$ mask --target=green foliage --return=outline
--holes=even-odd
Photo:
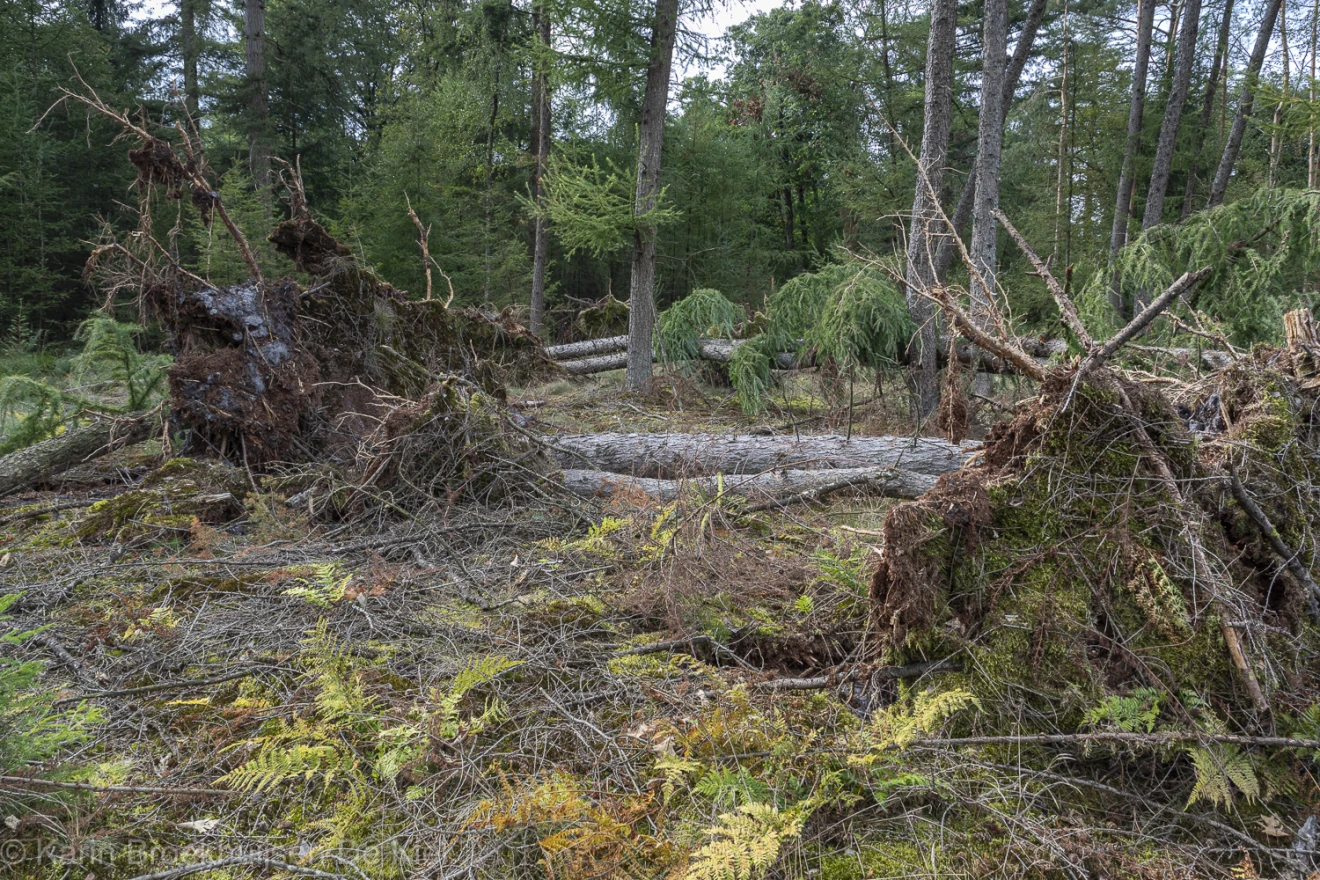
[[[635,201],[636,172],[621,169],[606,157],[604,167],[593,153],[586,163],[579,164],[560,154],[554,154],[548,164],[544,181],[546,193],[542,210],[569,254],[585,251],[598,258],[622,248],[631,242],[635,234],[651,235],[655,228],[674,219],[674,212],[664,207],[664,189],[651,210],[637,214]]]
[[[1142,687],[1124,695],[1108,695],[1099,704],[1085,713],[1084,723],[1095,726],[1109,724],[1121,731],[1149,733],[1153,731],[1160,714],[1162,693],[1152,688]]]
[[[311,604],[321,608],[327,608],[333,603],[343,598],[346,588],[353,578],[352,574],[341,575],[339,563],[318,563],[307,566],[310,577],[299,579],[296,585],[284,591],[285,595],[301,598]]]
[[[801,275],[786,283],[766,301],[768,323],[763,335],[738,348],[729,372],[745,412],[758,412],[764,405],[764,397],[773,380],[774,354],[797,349],[803,344],[816,352],[818,360],[830,360],[844,369],[879,367],[894,363],[915,330],[902,296],[892,282],[875,269],[833,263],[817,272]]]
[[[325,789],[338,785],[356,791],[377,783],[392,783],[405,768],[424,762],[429,745],[436,739],[448,742],[475,735],[506,717],[506,710],[498,700],[488,700],[478,714],[464,714],[463,703],[470,693],[518,665],[517,661],[497,656],[480,656],[469,661],[446,688],[433,691],[428,700],[397,715],[384,696],[367,691],[372,664],[355,656],[332,634],[323,620],[306,640],[302,660],[305,678],[315,690],[314,712],[270,721],[259,736],[246,745],[255,747],[255,754],[221,780],[239,790],[266,791],[293,782],[316,782]],[[342,589],[343,581],[333,564],[322,568],[314,592],[323,599],[325,589]]]
[[[1253,803],[1260,799],[1262,791],[1256,771],[1250,756],[1240,751],[1237,746],[1224,744],[1210,744],[1203,746],[1195,746],[1187,750],[1193,761],[1196,777],[1196,781],[1187,803],[1188,808],[1198,802],[1207,802],[1214,806],[1222,805],[1231,811],[1235,792],[1246,799],[1248,803]]]
[[[1125,296],[1158,294],[1183,272],[1209,267],[1212,273],[1192,294],[1189,303],[1227,326],[1234,343],[1246,344],[1277,339],[1282,334],[1282,313],[1302,303],[1306,284],[1320,269],[1320,191],[1263,188],[1250,197],[1195,214],[1179,225],[1161,225],[1147,231],[1121,251],[1117,267]],[[1100,271],[1093,276],[1086,293],[1093,302],[1101,299],[1109,276]]]
[[[980,700],[968,691],[955,688],[941,691],[920,691],[874,715],[867,729],[868,738],[875,749],[902,748],[936,731],[949,719],[964,709],[981,709]]]
[[[700,356],[699,340],[703,337],[732,338],[734,325],[742,316],[742,311],[715,289],[699,288],[660,314],[657,323],[657,333],[665,358],[671,362],[693,360]]]
[[[83,349],[75,359],[72,375],[83,387],[97,387],[99,394],[61,388],[47,380],[20,375],[0,377],[0,454],[6,454],[54,436],[76,422],[80,412],[113,413],[135,412],[148,408],[164,393],[165,369],[172,360],[166,355],[139,352],[136,338],[139,328],[102,316],[93,316],[79,327],[75,338],[83,342]]]
[[[84,740],[91,725],[101,719],[97,709],[85,707],[57,712],[53,706],[55,692],[37,683],[45,664],[37,661],[20,661],[10,657],[0,657],[0,772],[8,774],[21,770],[32,764],[49,760],[63,749]],[[37,634],[37,630],[21,631],[9,629],[0,634],[0,645],[21,646]],[[20,594],[0,595],[0,625],[11,619],[5,613],[19,600]]]

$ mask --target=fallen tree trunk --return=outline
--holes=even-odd
[[[613,473],[666,479],[723,474],[757,474],[779,469],[864,468],[896,468],[922,475],[937,476],[960,468],[978,447],[954,445],[937,438],[881,437],[846,438],[835,435],[769,437],[759,436],[666,433],[603,433],[552,438],[548,451],[562,467],[581,468],[584,464]]]
[[[626,350],[628,337],[623,335],[550,346],[545,347],[546,355],[555,360],[567,360],[583,358]]]
[[[156,413],[138,413],[117,419],[100,418],[87,425],[74,428],[61,435],[32,445],[0,458],[0,497],[26,488],[86,461],[147,438],[160,421]]]
[[[626,337],[612,337],[593,341],[547,348],[546,352],[570,375],[589,375],[624,368],[626,364]],[[1012,365],[985,353],[968,343],[958,345],[959,360],[964,366],[988,373],[1001,374],[1013,374],[1018,372]],[[700,359],[719,363],[731,362],[734,352],[747,340],[701,339],[700,344]],[[1031,354],[1043,363],[1051,357],[1067,350],[1063,340],[1029,338],[1023,340],[1024,346]],[[793,352],[781,352],[776,355],[776,368],[786,370],[812,364],[798,362],[798,355]],[[947,345],[940,348],[940,365],[948,365]],[[596,346],[591,356],[577,356],[579,352],[588,351],[575,346]],[[624,346],[615,347],[620,339]]]
[[[794,499],[803,493],[818,490],[825,495],[830,489],[865,488],[886,497],[910,499],[919,497],[935,484],[935,477],[906,470],[888,467],[870,467],[809,470],[793,469],[743,476],[709,476],[683,480],[637,477],[598,470],[564,469],[561,482],[570,492],[583,497],[611,496],[617,493],[641,493],[665,501],[678,497],[685,488],[711,494],[721,493],[750,498],[763,498],[772,506],[787,495]]]

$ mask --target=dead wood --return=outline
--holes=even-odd
[[[976,450],[976,444],[955,445],[939,438],[884,437],[855,437],[850,440],[838,435],[813,435],[774,437],[737,435],[663,433],[604,433],[553,437],[550,453],[563,467],[578,468],[588,462],[598,470],[661,479],[674,479],[721,474],[762,474],[781,469],[860,468],[884,467],[934,477],[960,468]]]
[[[58,436],[35,444],[0,458],[0,497],[27,488],[84,462],[147,438],[161,424],[158,411],[119,417],[97,417],[89,424],[73,428]]]
[[[746,476],[712,476],[673,480],[638,477],[597,470],[567,469],[562,472],[562,484],[573,493],[585,497],[642,494],[662,500],[671,500],[680,496],[685,490],[702,492],[708,495],[727,495],[761,500],[746,509],[751,512],[789,504],[818,500],[833,492],[850,488],[863,489],[888,497],[911,499],[918,497],[935,483],[934,477],[888,467],[810,470],[790,469]]]
[[[1307,610],[1313,620],[1320,623],[1320,587],[1315,582],[1306,566],[1302,564],[1298,553],[1287,545],[1268,516],[1251,496],[1242,482],[1235,466],[1230,461],[1229,466],[1230,484],[1233,496],[1255,524],[1288,571],[1304,586],[1308,594]]]

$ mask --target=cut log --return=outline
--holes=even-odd
[[[35,444],[0,458],[0,497],[26,488],[84,462],[147,438],[159,423],[159,416],[154,413],[139,413],[117,419],[100,418],[87,425],[74,428],[61,435]]]
[[[550,442],[550,453],[562,467],[579,468],[585,466],[614,473],[666,479],[723,474],[758,474],[780,469],[803,469],[889,467],[935,477],[960,468],[978,447],[977,443],[958,446],[937,438],[883,437],[860,437],[849,440],[837,435],[768,437],[760,436],[668,433],[605,433],[554,437]]]
[[[909,499],[921,496],[935,483],[936,477],[889,467],[809,470],[793,469],[752,475],[723,477],[709,476],[685,480],[638,477],[597,470],[565,469],[561,480],[566,489],[582,497],[612,496],[617,493],[641,493],[662,500],[673,500],[686,488],[712,494],[721,492],[736,496],[767,500],[773,507],[774,500],[819,489],[863,487],[886,497]]]

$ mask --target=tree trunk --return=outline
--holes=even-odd
[[[1282,118],[1284,108],[1287,104],[1290,85],[1290,67],[1287,25],[1287,11],[1286,0],[1281,0],[1279,19],[1279,26],[1282,60],[1282,90],[1273,115],[1270,151],[1268,186],[1272,189],[1277,187],[1278,166],[1282,147],[1282,137],[1279,128]]]
[[[542,207],[544,199],[544,176],[551,145],[551,108],[547,61],[539,61],[533,81],[533,116],[535,120],[534,142],[535,163],[533,181],[533,198],[538,208]],[[529,328],[534,335],[542,331],[545,307],[546,280],[548,264],[548,231],[545,217],[538,211],[534,224],[533,267]],[[540,51],[548,53],[551,49],[551,23],[545,3],[533,7],[533,25],[540,41]]]
[[[700,477],[682,480],[672,480],[630,476],[606,471],[566,468],[562,473],[562,484],[574,494],[585,497],[610,496],[620,492],[629,493],[641,492],[658,499],[667,501],[678,497],[685,488],[711,495],[719,493],[752,498],[781,498],[788,494],[839,486],[867,487],[886,497],[910,499],[919,497],[935,484],[936,477],[888,467],[781,470],[741,477]]]
[[[657,205],[665,118],[678,16],[678,0],[656,0],[651,46],[639,133],[639,153],[635,205],[635,214],[639,217],[649,214]],[[640,221],[634,239],[629,306],[629,358],[626,377],[629,388],[638,388],[651,378],[653,334],[655,316],[654,293],[656,249],[656,233],[648,218]]]
[[[1148,229],[1162,222],[1164,206],[1181,117],[1186,103],[1194,63],[1200,16],[1201,0],[1186,0],[1178,35],[1173,80],[1162,124],[1146,201],[1142,229]]]
[[[1252,52],[1239,97],[1237,111],[1218,167],[1207,207],[1214,207],[1222,203],[1230,179],[1234,170],[1254,101],[1256,82],[1272,37],[1282,0],[1269,0]]]
[[[1048,5],[1048,0],[1033,0],[1004,76],[1001,107],[1003,122],[1006,122],[1021,74],[1029,58],[1038,31]],[[973,213],[976,189],[976,175],[974,169],[965,182],[951,222],[955,232],[964,229]],[[936,277],[943,283],[956,254],[957,249],[952,237],[941,238],[936,257]]]
[[[181,47],[185,105],[195,120],[199,112],[200,98],[198,76],[198,47],[196,29],[196,4],[199,0],[179,0],[180,30],[180,43]]]
[[[1313,0],[1312,21],[1312,34],[1310,58],[1310,76],[1309,101],[1314,107],[1317,97],[1316,91],[1317,79],[1317,50],[1320,46],[1320,0]],[[1309,127],[1308,150],[1308,188],[1315,189],[1320,183],[1320,178],[1317,174],[1317,159],[1316,126],[1313,116]]]
[[[1205,97],[1201,112],[1199,130],[1203,138],[1210,130],[1216,93],[1219,85],[1220,72],[1227,53],[1234,5],[1234,0],[1226,0],[1224,12],[1219,31],[1212,66],[1209,73]],[[1192,164],[1188,173],[1181,216],[1184,220],[1190,215],[1195,196],[1195,188],[1202,169],[1202,151],[1199,145],[1192,158]]]
[[[801,437],[664,433],[604,433],[549,437],[550,454],[562,467],[581,468],[587,465],[612,473],[666,479],[723,474],[756,474],[785,469],[892,467],[919,474],[937,476],[960,468],[978,445],[958,446],[939,438],[873,437],[847,439],[834,434]]]
[[[249,163],[254,185],[264,201],[268,204],[270,197],[270,185],[269,102],[265,77],[264,28],[265,0],[244,0],[244,30],[248,123]]]
[[[1154,16],[1155,0],[1139,0],[1138,39],[1133,71],[1127,136],[1118,190],[1110,243],[1111,264],[1116,261],[1118,253],[1126,243],[1131,200],[1134,186],[1135,165],[1140,143]],[[1110,304],[1121,318],[1128,311],[1122,299],[1118,275],[1115,267],[1110,286]]]
[[[158,419],[147,413],[137,413],[118,419],[99,419],[88,425],[74,428],[59,436],[30,446],[0,458],[0,497],[31,486],[86,461],[147,438],[159,423]]]
[[[993,214],[998,208],[999,182],[1004,123],[1003,102],[1007,31],[1007,0],[985,0],[983,34],[984,53],[975,184],[976,192],[970,253],[975,272],[970,282],[971,315],[978,327],[989,332],[991,328],[992,303],[995,295],[997,222]]]
[[[908,242],[905,295],[908,310],[918,330],[909,344],[909,383],[918,422],[923,421],[935,411],[939,398],[938,373],[938,332],[935,306],[922,294],[936,283],[935,254],[939,238],[948,231],[940,216],[938,201],[943,182],[950,127],[957,12],[957,0],[931,0],[930,25],[925,77],[925,112],[922,143]]]

